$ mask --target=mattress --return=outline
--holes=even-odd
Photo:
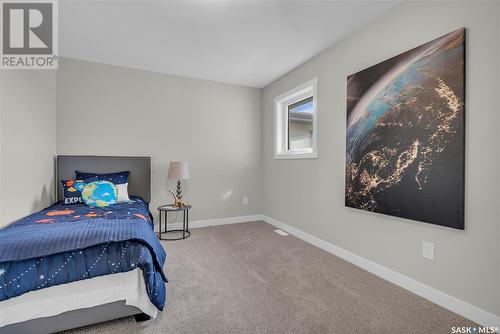
[[[2,332],[1,327],[40,318],[54,316],[65,312],[89,308],[118,301],[125,301],[125,304],[136,307],[144,313],[154,318],[157,314],[157,309],[150,301],[147,293],[143,275],[141,270],[138,268],[134,270],[122,273],[117,273],[69,283],[29,292],[17,297],[6,300],[0,302],[0,332]]]

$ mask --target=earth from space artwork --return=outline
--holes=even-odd
[[[465,29],[462,28],[371,67],[349,76],[347,80],[346,169],[345,206],[460,229],[464,229],[464,170],[465,148]]]

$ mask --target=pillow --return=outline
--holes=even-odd
[[[76,178],[80,179],[84,179],[92,177],[96,177],[100,181],[106,181],[111,182],[117,186],[118,190],[118,202],[125,202],[130,201],[128,193],[128,183],[129,171],[116,172],[103,174],[82,172],[78,171],[75,171],[76,175]]]
[[[110,173],[99,174],[97,173],[89,173],[85,172],[75,171],[76,177],[78,179],[84,179],[92,177],[97,177],[99,181],[108,181],[114,183],[115,185],[120,184],[128,183],[129,171],[126,171]]]
[[[104,207],[112,205],[117,203],[118,191],[116,185],[111,182],[107,181],[95,181],[85,185],[82,191],[82,198],[85,203],[89,206],[96,207]]]
[[[63,199],[62,203],[66,205],[72,204],[83,203],[82,196],[81,198],[81,193],[86,184],[92,182],[97,181],[97,177],[87,178],[89,179],[65,180],[61,180],[63,188]]]
[[[118,193],[118,197],[117,201],[120,202],[129,202],[130,200],[128,193],[128,183],[123,183],[125,184],[115,184],[115,185],[117,188]]]

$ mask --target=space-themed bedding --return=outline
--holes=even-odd
[[[152,219],[147,203],[137,197],[131,197],[131,201],[103,208],[89,207],[84,204],[64,205],[59,202],[43,210],[28,216],[0,230],[0,301],[15,297],[30,291],[79,280],[142,268],[147,292],[151,302],[160,310],[164,309],[166,294],[165,277],[162,268],[166,259],[166,255],[153,230]]]

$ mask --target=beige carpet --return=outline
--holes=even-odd
[[[192,236],[184,241],[162,242],[168,254],[166,272],[169,279],[167,308],[154,320],[139,324],[131,317],[83,328],[69,333],[293,333],[451,333],[451,326],[470,326],[474,324],[463,318],[292,236],[283,237],[274,232],[272,226],[262,222],[253,222],[192,230]]]

